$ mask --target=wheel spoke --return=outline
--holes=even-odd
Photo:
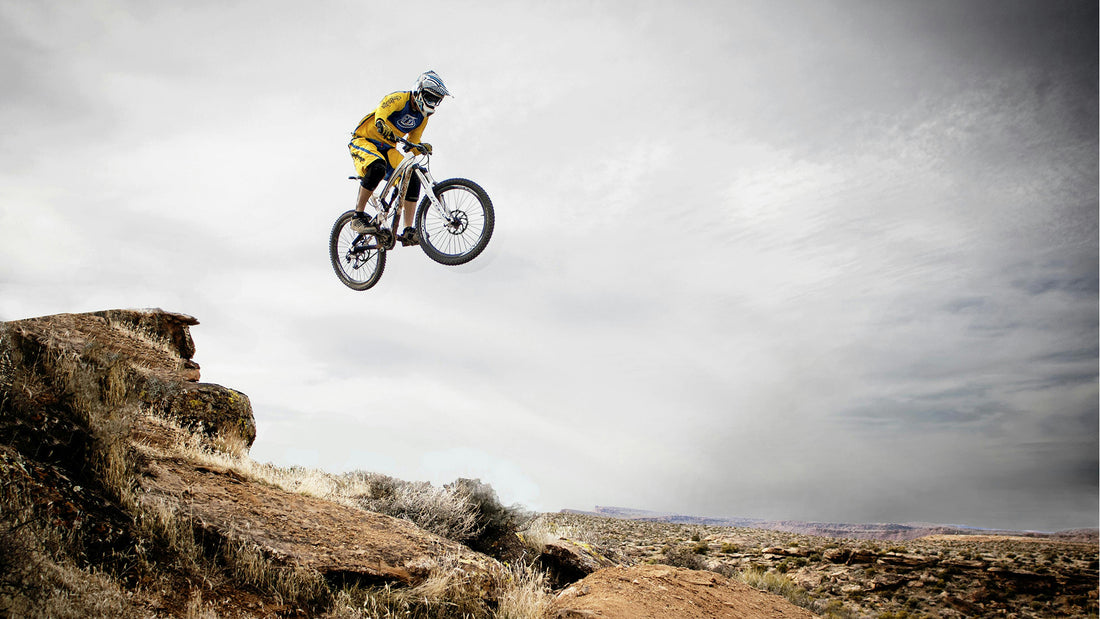
[[[458,257],[467,253],[479,243],[486,228],[485,223],[486,215],[485,208],[478,196],[465,187],[456,186],[445,189],[439,193],[439,198],[450,217],[445,218],[433,208],[429,207],[423,217],[422,228],[427,234],[422,234],[435,250],[446,256]]]
[[[376,283],[384,268],[385,260],[384,250],[380,249],[376,236],[359,234],[350,228],[352,217],[350,211],[338,219],[330,239],[330,258],[338,276],[345,285],[357,290],[365,290]]]

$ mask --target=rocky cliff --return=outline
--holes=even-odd
[[[749,595],[717,577],[701,580],[683,570],[606,572],[620,568],[593,548],[558,538],[524,546],[516,532],[517,521],[475,480],[461,480],[441,490],[362,472],[342,476],[262,465],[247,458],[257,431],[248,396],[233,389],[201,381],[190,329],[199,322],[190,316],[159,310],[111,310],[84,314],[64,314],[0,324],[0,616],[87,617],[262,617],[285,616],[379,617],[478,617],[655,616],[650,588],[675,587],[675,601],[661,617],[696,617],[698,608],[712,608],[715,617],[809,616],[779,597],[758,592]],[[592,574],[578,589],[566,587]],[[739,605],[762,614],[744,614]],[[383,505],[392,515],[373,511]]]

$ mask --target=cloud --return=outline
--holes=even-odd
[[[858,5],[843,3],[638,6],[430,4],[413,45],[401,28],[362,32],[357,4],[331,3],[313,11],[247,3],[176,8],[107,1],[61,12],[28,4],[0,7],[0,33],[13,95],[0,114],[7,127],[0,187],[0,318],[126,306],[158,306],[197,315],[196,340],[205,377],[249,393],[259,424],[256,457],[341,470],[360,467],[412,478],[482,476],[508,501],[530,501],[545,509],[617,504],[700,514],[846,520],[922,520],[1042,528],[1095,523],[1096,456],[1097,218],[1095,31],[1070,27],[1084,3],[1050,8],[1009,2],[1003,21],[984,18],[1003,4]],[[438,70],[455,94],[428,125],[436,175],[473,177],[492,195],[499,220],[487,254],[460,268],[443,267],[406,248],[392,252],[381,284],[365,294],[342,289],[331,274],[325,242],[332,222],[355,198],[345,144],[349,131],[383,94],[406,86],[427,67]],[[403,54],[382,63],[371,50],[400,48]]]

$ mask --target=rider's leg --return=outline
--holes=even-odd
[[[375,225],[365,213],[365,207],[375,188],[385,174],[385,165],[380,159],[376,159],[363,170],[355,208],[356,214],[349,225],[354,232],[361,233],[370,232],[375,229]]]
[[[416,240],[415,223],[415,216],[417,200],[420,190],[420,182],[417,176],[413,175],[410,179],[407,191],[402,204],[404,213],[405,227],[401,234],[403,244],[415,244]]]
[[[355,211],[362,213],[365,209],[366,204],[373,193],[373,188],[369,189],[361,184],[359,190],[355,207]]]
[[[414,200],[406,199],[402,201],[403,211],[403,218],[406,223],[406,227],[415,227],[414,217],[415,218],[416,201]]]
[[[415,227],[415,210],[421,187],[420,178],[415,174],[411,175],[403,204],[406,226],[411,227]]]
[[[376,159],[370,163],[366,168],[362,176],[356,204],[355,210],[360,213],[364,211],[366,205],[374,190],[385,174],[385,165],[380,159]]]

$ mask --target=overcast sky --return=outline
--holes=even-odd
[[[193,333],[204,378],[248,394],[258,424],[255,459],[339,471],[362,469],[439,484],[473,476],[493,484],[504,501],[546,511],[612,505],[703,515],[857,522],[933,522],[1044,530],[1098,525],[1098,241],[1097,10],[1095,1],[929,0],[670,2],[150,2],[0,0],[0,320],[126,307],[158,307],[198,317]],[[347,135],[386,93],[407,88],[427,69],[437,70],[452,92],[426,130],[435,176],[477,179],[494,199],[498,226],[485,254],[462,268],[434,264],[417,249],[396,248],[377,287],[358,294],[338,284],[327,259],[331,222],[354,203]]]

